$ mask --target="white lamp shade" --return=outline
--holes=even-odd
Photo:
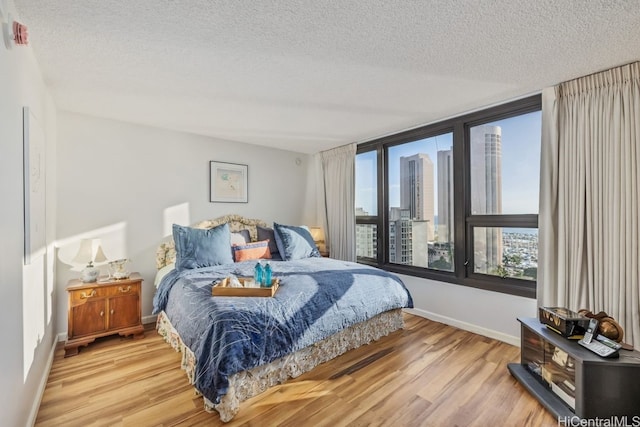
[[[80,246],[78,252],[74,258],[73,258],[72,262],[81,264],[98,263],[108,261],[101,247],[101,243],[100,239],[81,239]]]
[[[322,227],[314,226],[316,227],[310,227],[310,232],[313,239],[316,243],[325,241],[324,240],[324,235]]]

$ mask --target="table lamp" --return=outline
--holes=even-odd
[[[99,274],[99,269],[94,266],[94,262],[99,263],[107,261],[107,259],[101,247],[100,239],[81,239],[80,246],[78,252],[71,262],[82,264],[86,263],[86,267],[81,272],[81,280],[84,282],[96,282]]]
[[[325,240],[323,231],[322,227],[316,226],[312,226],[314,227],[309,227],[310,233],[313,239],[317,246],[319,251],[323,252],[325,250],[324,246]]]

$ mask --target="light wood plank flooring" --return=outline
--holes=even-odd
[[[343,355],[297,378],[244,402],[237,417],[226,425],[291,426],[557,426],[557,421],[511,377],[506,368],[507,363],[519,360],[519,348],[412,315],[407,315],[405,329]],[[81,350],[79,355],[65,359],[63,349],[58,347],[36,422],[37,426],[208,426],[224,425],[216,414],[203,411],[202,398],[197,397],[180,367],[180,354],[173,351],[153,329],[148,329],[143,340],[108,336]]]

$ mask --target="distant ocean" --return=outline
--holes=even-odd
[[[538,229],[536,228],[513,228],[503,227],[503,233],[525,234],[533,235],[537,235],[538,233]],[[438,216],[434,214],[434,223],[438,225]]]
[[[538,229],[536,228],[505,228],[507,227],[503,228],[503,233],[525,234],[536,235],[538,234]]]

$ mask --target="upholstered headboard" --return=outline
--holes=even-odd
[[[256,219],[251,219],[243,217],[239,215],[231,214],[211,220],[205,220],[192,225],[193,228],[207,229],[215,227],[228,222],[231,232],[235,232],[246,229],[250,231],[251,241],[257,241],[257,226],[267,227],[267,225],[264,221]],[[158,270],[169,264],[175,263],[176,255],[175,246],[172,236],[169,240],[161,244],[158,248],[156,254],[156,264]]]

